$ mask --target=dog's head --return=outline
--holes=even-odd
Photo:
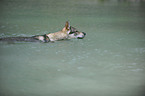
[[[75,28],[71,26],[70,26],[69,39],[73,38],[82,39],[85,37],[86,33],[84,32],[80,32],[77,30],[75,29],[77,28]]]
[[[68,21],[66,21],[65,28],[64,26],[63,30],[67,30],[68,38],[69,39],[75,38],[79,39],[83,39],[85,37],[86,33],[84,32],[80,32],[75,28],[71,26],[70,25]]]

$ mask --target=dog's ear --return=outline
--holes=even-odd
[[[68,21],[66,21],[65,26],[62,30],[63,31],[67,31],[68,35],[70,31],[70,25]]]
[[[70,29],[70,25],[68,21],[66,21],[65,26],[65,28],[69,30]]]

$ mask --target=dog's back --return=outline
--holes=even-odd
[[[40,42],[40,40],[38,40],[34,37],[3,37],[5,38],[0,38],[0,41],[3,41],[12,42],[10,41],[15,42],[15,41],[22,42],[20,41],[29,42]]]

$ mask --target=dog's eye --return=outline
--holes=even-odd
[[[73,34],[75,32],[71,32],[68,34]]]
[[[74,36],[78,35],[76,34],[78,33],[74,33]]]

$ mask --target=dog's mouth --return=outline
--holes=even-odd
[[[81,32],[84,34],[82,35],[77,37],[77,39],[83,39],[85,37],[86,33],[85,32]]]
[[[83,39],[85,37],[77,37],[77,39]]]

